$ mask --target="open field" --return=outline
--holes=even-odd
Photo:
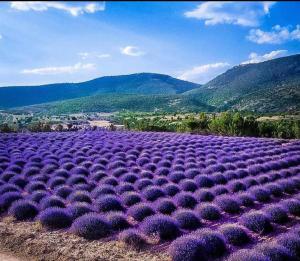
[[[262,138],[191,135],[187,134],[96,130],[92,131],[37,133],[0,134],[0,247],[11,251],[24,260],[170,260],[179,261],[208,260],[269,260],[274,253],[282,260],[299,260],[300,250],[300,141]]]

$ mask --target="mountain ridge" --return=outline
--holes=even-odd
[[[62,83],[31,86],[20,86],[0,87],[0,108],[9,108],[18,107],[64,100],[89,96],[106,93],[133,94],[179,94],[191,89],[200,87],[201,85],[177,79],[168,75],[153,73],[136,73],[136,74],[113,76],[104,76],[87,81],[78,83]]]
[[[84,96],[77,97],[75,91],[75,96],[67,100],[57,101],[53,103],[45,102],[40,102],[38,106],[33,105],[24,108],[29,110],[38,108],[45,110],[59,111],[63,113],[78,111],[98,110],[113,111],[124,109],[142,111],[152,111],[159,110],[168,112],[181,111],[217,111],[231,110],[248,111],[262,113],[300,113],[300,54],[297,54],[258,63],[235,66],[203,85],[193,83],[180,80],[167,75],[148,73],[141,73],[129,75],[115,76],[107,76],[81,83],[70,85],[76,92],[76,86],[80,85],[85,90],[91,91]],[[98,87],[105,81],[106,87]],[[1,104],[1,88],[0,89],[0,106]],[[92,103],[95,108],[90,107]],[[55,110],[56,105],[59,109]]]

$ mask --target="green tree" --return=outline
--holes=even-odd
[[[254,116],[246,116],[244,120],[244,135],[249,136],[258,136],[259,134],[258,123]]]
[[[237,135],[242,135],[243,133],[244,123],[244,119],[240,113],[238,112],[236,112],[232,117],[232,126],[231,124],[232,129],[232,131],[231,129],[232,134]]]
[[[207,113],[201,112],[199,116],[199,128],[202,130],[207,130],[208,126],[209,120],[208,116],[205,114]]]
[[[294,138],[293,127],[293,125],[291,121],[285,120],[280,120],[277,124],[277,137],[280,138],[288,138],[286,139]]]
[[[258,126],[259,130],[259,136],[262,137],[275,137],[277,133],[276,132],[276,124],[270,121],[261,121],[263,122],[259,122]]]
[[[295,120],[293,124],[293,127],[292,127],[294,135],[295,138],[300,139],[300,120]]]

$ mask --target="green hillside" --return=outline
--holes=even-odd
[[[64,83],[36,86],[3,87],[0,88],[0,109],[10,108],[56,101],[60,101],[68,99],[84,97],[94,95],[106,93],[129,94],[141,94],[145,95],[156,94],[177,94],[185,92],[194,88],[197,88],[201,85],[177,79],[167,75],[148,73],[139,73],[137,74],[119,76],[109,76],[98,78],[93,80],[80,83]]]
[[[182,95],[140,95],[124,94],[120,95],[112,94],[102,94],[98,95],[63,101],[24,107],[19,109],[21,110],[44,113],[51,114],[62,114],[84,112],[113,112],[125,110],[140,112],[150,112],[154,111],[167,112],[178,112],[201,111],[215,111],[214,107],[202,103],[190,97],[186,97]]]
[[[264,112],[300,111],[300,105],[299,101],[300,97],[300,55],[294,55],[260,63],[243,65],[236,66],[215,78],[200,88],[186,92],[185,95],[191,96],[200,101],[220,108],[221,110],[226,108],[231,109],[250,110]]]
[[[66,113],[70,112],[91,111],[109,112],[123,110],[142,111],[146,112],[151,111],[179,112],[196,111],[220,111],[229,110],[250,111],[260,113],[300,113],[300,55],[294,55],[259,63],[235,66],[204,85],[200,85],[176,79],[166,75],[147,73],[100,78],[90,81],[77,84],[61,84],[36,87],[26,87],[0,88],[0,107],[6,108],[19,107],[26,110],[56,113]]]

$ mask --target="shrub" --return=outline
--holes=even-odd
[[[165,184],[169,183],[168,179],[164,177],[155,177],[154,180],[154,185],[161,186]]]
[[[127,220],[126,216],[122,213],[117,212],[114,212],[110,213],[106,216],[113,230],[119,231],[130,228],[131,226],[129,222]]]
[[[202,244],[204,248],[207,255],[208,256],[212,258],[216,258],[220,257],[224,255],[226,251],[226,246],[225,241],[222,235],[218,232],[213,231],[209,229],[201,229],[194,232],[195,234]]]
[[[197,191],[196,190],[195,195],[196,199],[201,202],[209,202],[214,200],[214,194],[209,191],[211,190],[207,189],[201,189]]]
[[[134,183],[135,183],[138,178],[137,175],[129,173],[127,174],[126,174],[121,177],[121,181],[125,182]]]
[[[127,192],[123,193],[121,197],[122,197],[122,202],[127,206],[131,206],[138,203],[142,201],[142,199],[138,193],[134,192]]]
[[[72,225],[71,230],[74,234],[89,240],[96,240],[107,236],[110,235],[111,231],[111,226],[107,220],[102,216],[98,214],[94,213],[88,213],[78,218],[74,221]]]
[[[210,190],[214,193],[215,196],[229,193],[229,190],[223,185],[218,185],[214,187]]]
[[[4,193],[11,192],[16,192],[20,191],[19,187],[15,185],[11,184],[4,184],[0,186],[0,195],[3,195]]]
[[[150,186],[146,188],[143,191],[143,196],[149,201],[154,201],[161,197],[163,197],[165,195],[162,189],[158,186]]]
[[[77,184],[83,184],[81,183],[86,184],[87,182],[87,180],[85,176],[81,175],[71,175],[67,180],[66,184],[71,186]]]
[[[177,221],[179,225],[180,228],[188,230],[194,230],[200,227],[201,227],[202,224],[200,220],[193,211],[180,209],[181,210],[176,211],[173,216]]]
[[[3,194],[2,193],[0,200],[0,213],[8,210],[8,209],[12,204],[14,202],[18,200],[22,199],[22,195],[18,192],[7,192]]]
[[[242,224],[252,231],[261,234],[267,233],[271,231],[272,231],[272,226],[268,217],[260,211],[253,211],[243,215],[240,220]]]
[[[9,214],[13,216],[16,220],[22,221],[32,219],[38,214],[38,208],[36,204],[32,201],[28,200],[16,200],[18,201],[14,201],[9,209]]]
[[[63,185],[65,184],[66,180],[65,178],[59,177],[54,177],[50,179],[47,184],[51,189],[53,189],[58,186]]]
[[[178,186],[174,184],[167,184],[163,187],[163,191],[164,191],[166,195],[171,196],[175,196],[178,192],[179,194],[180,190]]]
[[[196,199],[193,195],[192,193],[186,192],[181,192],[175,196],[175,201],[178,206],[185,208],[194,208],[197,203],[198,203]]]
[[[264,243],[257,246],[254,250],[262,254],[270,259],[270,260],[275,261],[279,261],[283,260],[290,261],[294,260],[293,257],[286,248],[281,246],[278,244],[274,242],[267,242],[269,243]]]
[[[7,182],[14,177],[17,177],[17,174],[14,172],[5,172],[3,173],[2,173],[0,177],[1,181]]]
[[[46,187],[44,183],[40,181],[34,181],[36,182],[32,182],[28,183],[26,187],[25,186],[25,191],[26,189],[29,193],[33,193],[34,191],[41,190],[46,190]]]
[[[139,203],[133,206],[128,210],[128,214],[133,217],[136,221],[141,221],[145,218],[154,214],[155,214],[155,212],[152,207],[148,204],[144,203]]]
[[[177,209],[175,205],[172,200],[168,199],[163,199],[158,202],[157,201],[157,205],[156,210],[161,213],[164,214],[170,214],[176,210]]]
[[[95,201],[95,205],[98,211],[102,212],[115,211],[123,211],[124,209],[118,197],[111,195],[106,195],[101,197],[100,197]]]
[[[250,178],[246,178],[244,181],[244,185],[245,184],[247,188],[257,185],[259,185],[259,183],[252,177],[248,177]]]
[[[29,199],[35,202],[36,203],[40,203],[41,200],[46,197],[49,196],[49,193],[45,191],[41,190],[42,191],[36,190],[38,191],[34,191],[31,195],[28,195],[28,199]]]
[[[185,172],[186,176],[186,177],[191,178],[191,179],[200,174],[199,170],[194,168],[190,169],[192,168],[189,169]]]
[[[276,240],[278,244],[284,247],[290,251],[291,255],[292,255],[295,257],[299,257],[300,255],[300,238],[294,234],[285,234],[281,236]]]
[[[75,176],[76,175],[80,175],[87,176],[89,175],[89,171],[84,167],[80,166],[77,166],[71,169],[71,175]]]
[[[140,191],[149,186],[153,185],[153,183],[150,179],[146,178],[141,178],[143,179],[138,180],[135,184],[138,190],[140,190]]]
[[[40,202],[40,208],[43,210],[48,208],[53,207],[65,208],[65,204],[61,198],[57,196],[45,196]]]
[[[281,202],[281,205],[288,210],[290,214],[297,216],[300,216],[300,202],[294,199],[289,199],[287,200],[283,200],[285,201]]]
[[[119,177],[126,173],[127,173],[127,171],[125,167],[121,166],[122,167],[119,167],[115,169],[114,168],[111,172],[114,177]]]
[[[48,229],[56,229],[67,228],[71,226],[72,222],[72,218],[70,214],[68,214],[66,210],[61,208],[55,207],[51,207],[44,210],[39,214],[39,218],[38,218],[42,225]]]
[[[143,170],[140,175],[142,177],[140,178],[153,179],[154,177],[154,176],[151,172]]]
[[[89,204],[81,202],[77,203],[75,203],[70,206],[67,208],[67,212],[71,215],[72,219],[74,220],[79,217],[85,214],[89,213],[93,211],[93,208]]]
[[[16,177],[12,177],[9,182],[10,183],[15,185],[22,189],[28,184],[27,178],[26,180],[23,176],[14,176]]]
[[[63,186],[60,186],[56,188],[55,189],[55,194],[60,197],[64,199],[65,199],[72,193],[73,189],[70,187],[66,185],[61,185]]]
[[[228,213],[235,214],[240,212],[240,206],[238,202],[231,196],[230,196],[224,195],[226,196],[221,196],[217,197],[214,201],[222,210]]]
[[[199,175],[194,178],[195,181],[198,186],[198,187],[203,188],[210,188],[210,187],[214,186],[214,182],[209,176],[203,175]]]
[[[93,198],[97,198],[104,195],[112,195],[116,194],[116,193],[113,186],[109,185],[101,185],[97,186],[91,193],[91,195]]]
[[[270,192],[260,187],[254,187],[248,191],[254,196],[257,201],[262,202],[266,202],[270,201],[271,197],[270,199]]]
[[[172,261],[190,261],[207,260],[207,258],[204,246],[203,246],[201,241],[195,236],[187,235],[189,236],[183,236],[179,238],[172,242],[171,246],[169,248],[169,253],[172,259]]]
[[[243,227],[243,226],[238,225],[234,224],[226,224],[220,227],[220,231],[223,235],[225,237],[226,241],[235,246],[241,246],[246,244],[250,241],[250,237],[249,236]]]
[[[288,180],[280,180],[279,182],[278,180],[278,185],[282,188],[285,193],[290,194],[294,194],[296,192],[296,188],[293,182],[292,182]]]
[[[170,172],[168,168],[164,167],[160,167],[156,170],[156,174],[159,176],[165,176],[169,175]]]
[[[100,182],[100,180],[101,180],[105,177],[107,177],[107,174],[103,173],[105,172],[100,171],[93,173],[91,176],[91,180],[96,182]]]
[[[147,243],[144,237],[135,229],[128,229],[119,234],[119,240],[123,242],[128,246],[133,248],[139,250],[143,248],[147,245]]]
[[[40,171],[41,170],[37,167],[31,167],[24,169],[23,173],[25,177],[28,177],[33,176],[39,173]]]
[[[174,182],[175,183],[179,183],[180,181],[185,179],[186,177],[183,172],[178,171],[171,173],[169,176],[170,181]]]
[[[245,191],[246,189],[246,185],[243,183],[239,181],[234,181],[230,182],[227,186],[230,191],[233,192]]]
[[[198,188],[196,184],[193,180],[192,180],[187,179],[183,180],[179,183],[180,187],[183,191],[186,191],[193,192]]]
[[[249,207],[255,206],[254,205],[254,200],[255,200],[253,196],[249,193],[247,192],[245,192],[237,195],[237,199],[238,199],[242,206]]]
[[[116,190],[118,194],[122,194],[126,192],[133,191],[135,190],[133,185],[129,183],[122,183],[124,184],[119,184],[116,189]]]
[[[65,178],[65,179],[69,177],[69,172],[67,170],[63,169],[56,169],[58,170],[54,171],[53,176],[57,177],[61,177]]]
[[[270,220],[272,222],[280,224],[284,224],[284,223],[288,222],[289,218],[286,211],[281,207],[278,205],[271,205],[263,209],[263,210]]]
[[[221,213],[219,209],[216,205],[208,203],[204,203],[199,205],[196,210],[200,213],[201,218],[212,221],[215,220],[217,220],[221,218]]]
[[[160,240],[171,240],[177,237],[181,234],[180,230],[179,230],[177,222],[172,218],[164,215],[158,214],[148,217],[142,222],[141,227],[142,232],[149,236],[158,236]]]
[[[266,185],[265,184],[265,189],[267,189],[273,196],[277,197],[281,197],[283,193],[283,189],[278,185],[274,183],[270,183]]]
[[[92,203],[92,201],[90,197],[90,194],[88,192],[82,191],[75,191],[73,192],[69,195],[67,199],[69,199],[67,200],[73,203],[74,202],[81,202]]]

